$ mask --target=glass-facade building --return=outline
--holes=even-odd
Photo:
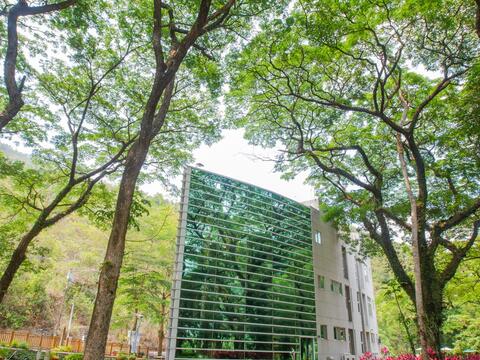
[[[379,341],[370,262],[351,248],[345,237],[356,238],[358,234],[339,234],[333,225],[322,221],[317,199],[302,204],[264,189],[200,169],[188,167],[184,175],[170,313],[166,360],[211,359],[320,360],[356,360],[365,352],[379,353]]]
[[[184,178],[180,221],[167,348],[167,359],[315,359],[317,329],[315,309],[315,290],[312,257],[311,211],[309,207],[279,195],[254,186],[196,168],[187,168]]]

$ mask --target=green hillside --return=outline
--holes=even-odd
[[[48,334],[59,333],[67,326],[70,309],[74,304],[74,314],[71,334],[75,337],[86,336],[97,288],[98,273],[105,253],[109,230],[93,223],[86,217],[76,213],[65,218],[42,233],[29,251],[27,260],[16,277],[0,310],[0,327],[12,329],[27,329]],[[134,227],[129,231],[125,259],[111,326],[111,337],[120,341],[126,341],[127,333],[131,329],[135,316],[135,311],[142,312],[146,320],[142,326],[142,332],[147,345],[156,346],[159,326],[167,320],[161,306],[168,308],[168,300],[163,300],[155,295],[170,294],[170,279],[177,222],[177,206],[165,200],[160,196],[146,197],[148,205],[143,216],[138,219],[138,230]],[[19,242],[17,228],[23,226],[23,221],[16,222],[9,209],[0,207],[0,226],[2,230],[0,237],[0,268],[4,269],[14,247]],[[28,156],[18,152],[7,146],[1,145],[1,151],[11,160],[29,162]],[[155,294],[149,297],[138,295],[146,292],[142,285]],[[70,272],[70,281],[67,286],[67,276]],[[9,186],[3,178],[3,184]]]

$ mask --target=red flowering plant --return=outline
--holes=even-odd
[[[406,354],[401,354],[397,356],[389,356],[389,352],[388,348],[384,347],[380,350],[381,357],[376,357],[373,353],[369,352],[365,352],[360,358],[360,360],[422,360],[421,355],[416,355],[408,353]],[[480,360],[480,354],[469,354],[464,356],[458,355],[447,355],[442,358],[445,360]],[[436,352],[429,348],[427,351],[429,358],[428,360],[438,360]]]

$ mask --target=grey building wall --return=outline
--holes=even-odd
[[[333,359],[337,360],[357,358],[366,351],[379,354],[378,329],[375,308],[371,269],[369,259],[363,259],[342,240],[333,226],[322,221],[317,200],[304,203],[312,207],[312,221],[313,255],[316,295],[316,305],[318,360],[324,360]],[[339,285],[343,291],[338,292]],[[350,307],[350,317],[348,307]]]
[[[186,226],[188,205],[190,177],[191,175],[191,168],[187,167],[185,170],[182,183],[182,193],[181,198],[179,220],[177,232],[176,250],[173,275],[173,282],[171,292],[171,299],[169,323],[167,338],[166,354],[165,359],[168,360],[174,360],[175,356],[176,342],[178,326],[179,309],[181,289],[181,284],[183,268]]]

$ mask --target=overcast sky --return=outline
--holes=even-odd
[[[314,198],[313,188],[303,184],[304,177],[300,177],[290,181],[281,180],[279,173],[273,173],[273,163],[268,161],[260,160],[267,158],[273,158],[275,150],[263,149],[257,146],[249,145],[247,141],[243,139],[243,130],[228,130],[224,132],[224,136],[221,141],[210,146],[203,145],[194,152],[195,162],[203,164],[205,169],[219,174],[227,176],[256,185],[298,201],[303,201],[310,200]],[[150,193],[158,192],[163,193],[163,186],[157,183],[153,183],[142,187],[145,190]],[[180,178],[176,183],[180,185]]]

